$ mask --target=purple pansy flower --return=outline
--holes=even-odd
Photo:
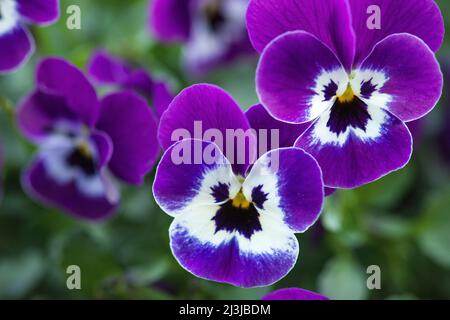
[[[286,300],[290,301],[295,300],[328,300],[330,299],[317,293],[312,292],[304,289],[298,288],[288,288],[284,289],[280,289],[270,293],[264,296],[261,300]]]
[[[255,53],[248,39],[245,23],[245,14],[249,0],[152,0],[150,11],[150,27],[157,39],[168,42],[179,41],[184,42],[184,60],[189,70],[194,73],[203,73],[222,63],[230,61],[241,55]]]
[[[287,274],[295,264],[298,254],[298,243],[294,233],[306,231],[318,218],[322,207],[324,192],[320,168],[314,158],[298,148],[272,148],[251,165],[245,157],[239,158],[234,151],[244,149],[250,154],[254,154],[258,145],[263,146],[255,137],[255,128],[278,128],[277,124],[287,125],[259,114],[265,111],[259,106],[253,107],[246,115],[228,93],[213,85],[201,84],[187,88],[175,98],[161,119],[159,130],[160,143],[166,151],[158,167],[153,188],[155,199],[163,210],[174,218],[170,231],[171,246],[174,256],[183,267],[198,277],[243,287],[252,287],[272,284]],[[250,132],[248,142],[242,142],[236,147],[228,143],[236,132]],[[279,144],[292,141],[288,134],[283,134]],[[203,131],[199,134],[195,128],[201,122]],[[204,154],[213,155],[209,162],[204,159]],[[176,155],[181,155],[185,161],[178,162]],[[174,144],[174,138],[182,140]],[[227,137],[225,144],[222,137]]]
[[[167,83],[163,81],[155,80],[145,69],[139,68],[134,68],[121,59],[110,55],[104,50],[99,50],[93,54],[88,65],[88,73],[92,78],[96,82],[103,85],[118,86],[122,88],[134,90],[148,99],[153,106],[155,114],[158,119],[167,108],[173,98],[172,94]]]
[[[10,72],[18,68],[30,57],[34,50],[34,41],[31,35],[24,25],[30,23],[40,25],[47,25],[56,21],[59,17],[59,0],[0,0],[0,73]]]
[[[412,0],[407,2],[394,0],[251,0],[247,14],[247,23],[251,40],[255,48],[262,53],[256,76],[257,89],[261,102],[275,118],[288,122],[301,123],[313,121],[311,126],[298,138],[296,146],[302,148],[316,158],[323,171],[325,185],[334,188],[354,188],[373,181],[408,164],[412,151],[411,135],[405,123],[422,117],[432,110],[441,95],[443,81],[439,65],[433,52],[439,49],[443,40],[444,29],[442,16],[437,5],[431,0]],[[373,29],[368,22],[368,9],[375,6],[381,11],[381,29]]]
[[[125,91],[109,94],[99,101],[94,88],[80,70],[62,59],[56,58],[47,58],[39,64],[36,75],[37,89],[25,98],[18,110],[18,124],[24,135],[40,147],[33,162],[23,175],[24,188],[34,197],[47,204],[69,212],[79,218],[92,219],[105,218],[115,210],[119,202],[119,192],[117,188],[117,179],[130,184],[141,184],[145,175],[151,170],[159,153],[159,148],[156,138],[157,125],[149,107],[143,98],[131,91]]]

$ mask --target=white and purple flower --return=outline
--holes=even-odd
[[[251,287],[269,285],[284,277],[295,265],[299,249],[295,233],[306,231],[318,218],[322,207],[324,192],[321,171],[315,159],[302,150],[295,148],[284,148],[284,144],[292,145],[296,133],[284,131],[279,140],[280,147],[266,152],[253,164],[247,161],[261,144],[250,134],[245,142],[238,146],[223,143],[217,136],[227,136],[231,132],[252,132],[259,128],[280,128],[279,125],[290,127],[291,131],[302,131],[301,126],[284,124],[269,117],[262,106],[254,106],[246,115],[229,94],[216,86],[203,84],[190,87],[181,92],[173,101],[161,119],[159,130],[160,143],[166,151],[158,167],[153,189],[155,198],[162,209],[174,218],[170,231],[171,246],[174,256],[183,267],[198,277],[243,287]],[[216,131],[215,138],[195,139],[195,126],[195,122],[201,122],[206,134],[210,128]],[[174,133],[182,129],[194,139],[184,139],[174,144]],[[250,155],[240,162],[234,151],[243,149]],[[204,154],[212,155],[210,161],[206,161]],[[185,161],[175,160],[180,154]]]
[[[204,73],[221,64],[229,62],[240,56],[255,53],[249,41],[245,23],[245,14],[249,0],[152,0],[150,11],[150,28],[158,40],[169,42],[178,41],[184,43],[184,60],[188,69],[195,74]]]
[[[305,150],[316,158],[323,171],[325,186],[335,188],[354,188],[373,181],[406,165],[411,157],[412,149],[411,135],[405,123],[421,118],[431,111],[441,96],[443,81],[439,65],[434,54],[442,45],[444,30],[443,19],[439,9],[433,0],[413,0],[409,1],[385,0],[251,0],[247,14],[247,24],[251,40],[255,48],[262,53],[256,76],[257,90],[262,103],[274,117],[283,121],[295,123],[312,122],[311,126],[297,139],[296,146]],[[381,29],[368,28],[368,8],[375,5],[381,10]]]
[[[153,78],[145,69],[139,68],[134,68],[121,59],[108,54],[105,50],[99,50],[92,55],[89,62],[88,69],[89,76],[96,82],[102,85],[115,86],[120,88],[133,90],[140,94],[150,101],[156,117],[159,119],[172,100],[173,96],[167,83]]]
[[[34,50],[34,41],[30,33],[25,26],[26,22],[39,25],[47,25],[55,22],[59,17],[59,0],[0,0],[0,73],[10,72],[18,68],[29,59]]]
[[[40,147],[33,162],[23,175],[23,186],[29,194],[40,201],[68,212],[77,217],[94,220],[108,217],[118,207],[120,196],[116,179],[131,184],[141,184],[145,175],[151,170],[159,153],[159,147],[156,139],[157,124],[144,98],[131,91],[123,91],[107,95],[99,101],[95,90],[81,71],[61,58],[47,58],[39,64],[36,74],[37,87],[21,104],[18,111],[18,124],[23,134]]]
[[[298,300],[310,301],[319,300],[329,300],[328,298],[317,293],[307,290],[299,288],[286,288],[284,289],[280,289],[270,293],[264,296],[261,300],[268,300],[266,301],[277,300],[291,301]]]

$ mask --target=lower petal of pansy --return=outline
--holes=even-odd
[[[412,149],[412,138],[407,127],[402,121],[383,109],[362,103],[359,107],[357,113],[349,112],[349,105],[335,104],[332,109],[324,113],[296,142],[296,146],[303,149],[315,157],[322,169],[325,186],[333,188],[354,188],[369,183],[405,166],[411,157]]]
[[[321,171],[315,159],[301,149],[293,148],[271,150],[260,158],[253,166],[243,185],[243,193],[246,199],[252,202],[261,215],[268,215],[283,222],[294,232],[305,232],[319,217],[322,207],[324,195],[324,190]]]
[[[295,300],[329,300],[328,298],[317,293],[308,290],[297,288],[287,288],[285,289],[280,289],[270,293],[263,297],[262,300],[288,300],[286,301]]]
[[[409,34],[396,34],[387,37],[376,45],[371,53],[354,73],[355,77],[352,81],[352,86],[357,96],[359,92],[358,85],[362,88],[361,96],[365,101],[386,109],[405,123],[422,117],[432,110],[441,96],[443,84],[443,78],[439,64],[433,52],[420,38]]]
[[[252,287],[269,285],[283,278],[294,266],[298,255],[298,242],[292,231],[279,220],[266,215],[262,216],[251,215],[245,216],[250,212],[235,212],[242,209],[232,208],[232,204],[221,206],[206,206],[200,207],[193,211],[186,212],[175,219],[170,228],[171,247],[174,255],[181,265],[196,276],[210,280],[227,283],[241,287]]]
[[[34,41],[32,37],[28,31],[19,25],[16,25],[13,29],[4,33],[0,33],[0,73],[10,72],[19,67],[28,60],[34,49]]]
[[[330,107],[332,98],[345,92],[348,82],[348,75],[332,51],[311,34],[303,31],[295,31],[286,33],[272,41],[266,48],[263,53],[257,70],[256,81],[257,90],[262,103],[275,118],[284,121],[296,123],[304,123],[312,120]]]
[[[55,180],[53,174],[50,174],[43,160],[38,160],[29,167],[23,175],[23,182],[25,190],[33,197],[37,200],[46,204],[68,212],[79,218],[96,220],[106,218],[115,211],[118,205],[118,195],[117,191],[110,181],[106,177],[99,174],[91,177],[85,177],[78,180],[71,180],[64,182]]]
[[[236,195],[240,188],[240,183],[234,174],[230,163],[213,143],[196,140],[182,140],[175,144],[168,149],[163,156],[158,167],[153,187],[153,192],[156,200],[163,210],[174,217],[184,212],[196,211],[198,206],[214,206],[225,202]]]

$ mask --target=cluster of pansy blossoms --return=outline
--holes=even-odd
[[[167,43],[178,42],[183,43],[183,64],[191,74],[202,75],[215,68],[233,61],[241,57],[256,54],[249,41],[245,23],[245,15],[249,0],[150,0],[149,27],[153,35],[159,40]]]
[[[98,99],[95,89],[80,70],[63,59],[50,57],[40,62],[36,71],[36,88],[20,102],[17,114],[18,125],[22,133],[39,147],[34,159],[23,175],[23,186],[30,196],[43,203],[67,212],[78,218],[93,220],[105,219],[114,213],[120,202],[119,181],[133,185],[142,184],[145,176],[152,168],[159,154],[159,147],[156,139],[157,123],[145,99],[130,90],[117,91]]]
[[[57,21],[59,17],[59,0],[0,0],[0,74],[14,71],[27,61],[33,52],[35,47],[34,41],[25,24],[48,25]]]
[[[371,182],[406,165],[412,154],[412,137],[405,123],[419,119],[429,113],[437,103],[441,95],[443,84],[442,74],[434,53],[439,49],[443,41],[444,29],[443,19],[439,8],[433,0],[417,0],[405,2],[390,0],[333,0],[317,1],[295,0],[251,0],[247,14],[247,25],[252,43],[261,54],[256,76],[257,91],[261,102],[271,115],[282,121],[297,123],[311,123],[310,127],[299,137],[295,145],[314,156],[322,168],[325,186],[335,188],[354,188]],[[370,29],[367,24],[367,7],[377,5],[381,12],[381,29]]]

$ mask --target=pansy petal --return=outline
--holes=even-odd
[[[269,215],[282,221],[295,232],[304,232],[317,220],[320,214],[322,207],[324,195],[324,189],[321,171],[317,162],[314,158],[300,149],[294,148],[284,148],[270,151],[260,158],[253,166],[243,185],[243,192],[245,197],[253,202],[261,215]]]
[[[66,98],[56,95],[39,91],[35,91],[25,98],[19,105],[17,113],[17,122],[23,134],[33,141],[40,141],[48,135],[57,123],[59,121],[78,122],[78,117],[67,107]]]
[[[167,149],[173,143],[182,139],[191,138],[215,142],[232,164],[236,172],[244,175],[256,152],[256,138],[244,113],[232,97],[222,89],[213,85],[201,84],[192,86],[184,90],[175,98],[161,118],[159,129],[159,140],[163,149]]]
[[[111,215],[118,206],[118,201],[113,201],[106,196],[87,196],[86,192],[81,192],[79,187],[74,182],[64,183],[60,183],[51,177],[45,167],[42,160],[36,160],[25,172],[23,178],[23,184],[26,191],[35,199],[47,205],[61,209],[79,218],[93,220],[105,219]],[[102,177],[103,188],[112,188],[109,181]]]
[[[407,33],[415,35],[422,39],[435,52],[441,47],[444,35],[444,23],[442,15],[438,6],[434,0],[421,0],[409,1],[387,0],[350,0],[350,4],[353,20],[353,25],[357,38],[357,49],[355,59],[355,65],[359,65],[369,54],[375,45],[386,37],[393,34],[400,33]],[[376,24],[378,18],[379,25]]]
[[[97,152],[98,164],[100,168],[108,164],[111,159],[113,152],[113,144],[111,138],[105,133],[96,129],[90,136],[91,140],[95,146]]]
[[[10,72],[18,68],[29,59],[34,50],[34,41],[28,30],[27,30],[20,26],[16,26],[14,29],[4,34],[0,34],[0,73]]]
[[[412,149],[412,138],[405,124],[400,120],[383,109],[369,105],[367,110],[369,119],[364,129],[348,126],[344,132],[335,133],[330,125],[334,122],[330,110],[320,117],[296,142],[296,146],[311,154],[318,162],[322,169],[325,186],[335,188],[354,188],[369,183],[405,166],[411,157]]]
[[[248,119],[253,130],[255,130],[258,138],[258,155],[261,156],[269,150],[280,148],[292,147],[298,138],[310,125],[310,123],[300,124],[293,124],[280,121],[272,117],[262,105],[259,104],[251,107],[246,113]]]
[[[376,90],[371,97],[366,97],[366,100],[371,101],[381,107],[385,108],[405,122],[415,120],[424,116],[432,110],[441,96],[443,85],[443,78],[438,61],[433,53],[425,43],[415,36],[407,34],[397,34],[388,37],[376,45],[369,57],[363,62],[359,70],[355,71],[356,77],[355,81],[364,81],[381,77],[385,79]]]
[[[348,76],[336,57],[327,47],[311,34],[301,31],[297,31],[284,34],[273,41],[265,50],[262,56],[257,70],[256,79],[257,90],[262,103],[274,117],[283,121],[298,123],[304,123],[312,120],[330,107],[330,97],[335,95],[337,91],[345,91],[348,81]],[[334,92],[328,93],[326,88],[332,84],[336,86]]]
[[[237,179],[233,173],[231,165],[214,143],[199,140],[187,139],[176,143],[167,150],[160,161],[157,171],[153,187],[153,192],[156,200],[162,209],[167,213],[174,217],[199,206],[214,206],[218,203],[228,200],[229,197],[234,195],[239,191],[240,185]],[[204,157],[206,154],[211,157]]]
[[[97,82],[101,84],[111,85],[120,84],[126,78],[130,75],[131,70],[122,60],[117,58],[110,55],[104,50],[99,50],[93,54],[88,64],[88,72],[91,77]]]
[[[174,0],[156,0],[151,1],[150,10],[150,28],[158,40],[165,41],[184,41],[188,39],[190,33],[191,19],[191,6],[192,0],[186,0],[182,1]]]
[[[319,39],[330,48],[339,58],[347,70],[351,69],[353,58],[355,51],[355,37],[351,25],[350,9],[347,0],[332,0],[310,1],[286,0],[251,0],[247,14],[247,24],[251,40],[256,50],[260,52],[274,39],[285,32],[302,30],[311,33]]]
[[[148,73],[148,72],[143,69],[139,69],[132,72],[129,76],[125,78],[121,84],[125,87],[136,91],[150,99],[152,99],[152,95],[154,84],[153,80]]]
[[[164,112],[165,112],[172,101],[174,97],[167,83],[163,82],[156,82],[153,87],[153,104],[156,111],[157,116],[160,118]]]
[[[72,111],[78,115],[84,122],[87,126],[93,126],[98,118],[99,106],[95,90],[82,72],[77,68],[63,59],[59,58],[47,58],[39,64],[36,75],[38,87],[41,90],[63,96],[67,99],[67,102]]]
[[[294,234],[278,220],[266,215],[259,218],[260,225],[262,230],[253,234],[250,239],[235,231],[218,230],[214,218],[220,207],[202,206],[193,211],[188,211],[175,218],[170,229],[171,248],[174,255],[180,264],[187,270],[199,277],[210,280],[227,283],[244,288],[269,285],[278,281],[286,275],[295,264],[298,254],[298,243]]]
[[[138,184],[142,183],[145,176],[152,168],[159,153],[159,148],[156,136],[157,134],[157,125],[149,107],[144,99],[133,92],[129,91],[111,94],[103,98],[101,102],[101,109],[99,119],[96,127],[108,134],[112,141],[114,150],[109,166],[110,170],[119,178],[131,184]]]
[[[32,22],[36,24],[48,24],[56,21],[59,17],[59,0],[17,0],[18,10],[21,16]]]
[[[288,301],[299,300],[329,300],[328,298],[317,293],[309,291],[304,289],[296,288],[288,288],[284,289],[280,289],[270,293],[264,296],[261,300],[284,300]]]

